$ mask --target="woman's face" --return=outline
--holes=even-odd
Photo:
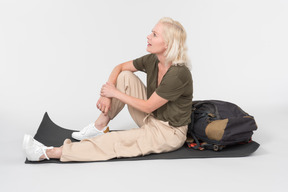
[[[166,51],[167,47],[165,41],[164,43],[163,32],[163,24],[159,23],[157,23],[155,27],[153,29],[151,34],[147,36],[148,41],[146,42],[148,43],[147,48],[146,50],[151,53],[156,54],[162,54]]]

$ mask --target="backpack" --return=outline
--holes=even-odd
[[[257,125],[254,119],[254,117],[245,112],[239,107],[235,104],[224,101],[214,100],[205,100],[201,101],[193,101],[192,107],[191,122],[188,126],[187,139],[187,143],[190,148],[199,149],[199,150],[208,149],[212,149],[215,151],[219,151],[228,146],[237,144],[250,142],[253,134],[253,131],[257,130]]]

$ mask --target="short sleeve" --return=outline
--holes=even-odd
[[[185,91],[187,88],[188,83],[189,85],[189,80],[186,74],[184,73],[179,72],[179,70],[175,71],[165,75],[162,80],[159,86],[156,90],[157,95],[158,95],[163,98],[170,101],[174,101],[178,99]]]
[[[150,54],[143,56],[134,60],[133,59],[133,64],[136,69],[140,71],[146,72],[147,70],[147,64],[148,64],[155,61],[155,55],[153,54]]]

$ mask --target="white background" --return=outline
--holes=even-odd
[[[288,40],[288,2],[284,0],[174,0],[150,0],[140,1],[132,0],[78,1],[68,0],[32,1],[0,0],[0,143],[1,147],[0,160],[0,191],[78,191],[82,190],[129,191],[212,191],[285,191],[288,167],[287,138],[288,92],[287,88]],[[192,65],[192,72],[194,83],[194,100],[217,99],[234,102],[256,118],[259,128],[254,135],[254,139],[262,145],[257,152],[246,158],[169,160],[114,162],[80,164],[24,165],[25,156],[22,151],[21,146],[24,133],[35,134],[43,115],[47,111],[54,122],[63,127],[71,129],[80,129],[96,119],[100,113],[95,105],[99,97],[99,90],[106,81],[114,66],[123,62],[137,58],[146,54],[147,36],[160,18],[166,16],[181,22],[187,31],[188,37],[187,42],[188,52]],[[128,129],[136,126],[125,109],[110,125],[110,129]],[[137,74],[145,81],[145,75],[141,73]]]

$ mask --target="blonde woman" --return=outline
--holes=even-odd
[[[150,54],[144,56],[134,60],[126,62],[116,66],[111,73],[107,82],[101,89],[101,96],[97,103],[97,108],[102,112],[95,123],[89,125],[79,132],[73,132],[72,137],[82,141],[76,142],[66,139],[62,147],[47,147],[35,140],[29,135],[24,136],[23,146],[29,161],[38,161],[51,158],[59,159],[63,162],[72,161],[101,161],[116,158],[141,156],[153,153],[161,153],[175,150],[181,147],[185,143],[188,126],[190,122],[193,88],[191,73],[188,66],[188,60],[186,54],[186,33],[182,25],[178,22],[170,18],[162,18],[154,27],[151,34],[147,36],[148,43],[147,50]],[[133,119],[139,127],[129,130],[113,132],[108,132],[107,125],[121,110],[126,103],[129,111]],[[147,74],[147,88],[133,72],[142,71]]]

